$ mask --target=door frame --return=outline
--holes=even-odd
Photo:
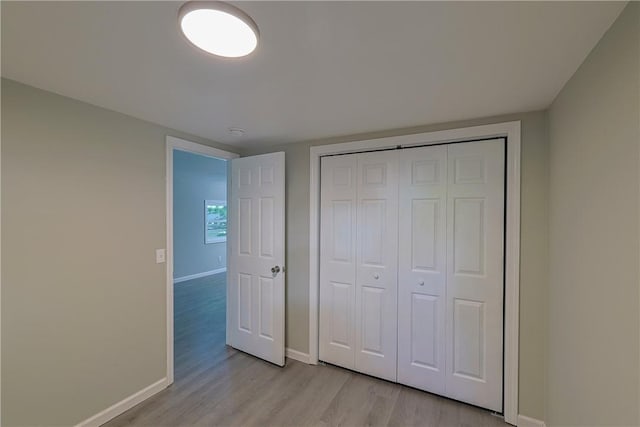
[[[325,145],[314,146],[310,148],[310,222],[309,249],[310,258],[309,273],[309,363],[317,365],[319,356],[319,263],[320,203],[320,158],[329,155],[355,153],[383,149],[430,145],[454,142],[468,142],[501,137],[506,138],[507,149],[506,162],[506,201],[505,280],[504,322],[503,409],[505,421],[516,426],[518,416],[519,306],[520,242],[520,191],[521,169],[521,121],[516,121],[446,130]]]
[[[228,160],[240,157],[239,154],[182,139],[177,137],[167,135],[166,138],[166,341],[166,370],[167,386],[174,382],[174,295],[173,288],[174,284],[173,271],[173,179],[173,151],[177,150],[219,159]],[[228,172],[227,179],[229,181]]]

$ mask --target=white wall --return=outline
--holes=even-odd
[[[550,109],[550,233],[549,339],[548,350],[547,424],[553,426],[640,425],[639,306],[639,218],[640,64],[640,3],[631,2],[562,90]]]

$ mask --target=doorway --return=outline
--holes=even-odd
[[[190,372],[193,367],[208,361],[213,363],[227,352],[226,344],[226,302],[227,264],[226,231],[228,172],[228,161],[238,155],[174,137],[167,137],[167,378],[169,384]]]
[[[226,274],[227,194],[227,160],[174,149],[173,156],[173,210],[174,244],[173,252],[174,304],[174,349],[175,375],[179,380],[205,360],[216,359],[225,352],[226,308]]]

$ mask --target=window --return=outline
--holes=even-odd
[[[227,202],[224,200],[205,200],[205,244],[217,243],[222,242],[226,242],[227,228]]]

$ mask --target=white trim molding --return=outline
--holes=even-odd
[[[227,160],[239,157],[237,153],[228,152],[217,148],[185,140],[180,138],[167,135],[166,140],[167,146],[171,145],[172,149],[203,155],[204,156]]]
[[[2,368],[1,370],[2,363],[1,361],[2,347],[1,342],[2,344],[1,333],[2,328],[1,325],[1,320],[0,322],[0,384],[2,384],[1,375]],[[0,319],[2,318],[1,311],[1,305],[2,307],[1,299],[2,289],[1,276],[2,278],[1,269],[1,252],[0,254]],[[1,386],[0,389],[0,427],[2,426],[2,409]],[[2,223],[1,218],[1,205],[0,208],[0,224]],[[2,85],[0,83],[0,100],[1,98],[1,89]],[[0,153],[2,152],[1,147],[1,137],[0,140]],[[0,23],[1,21],[1,7],[0,9]],[[1,192],[1,183],[0,181],[0,194]],[[0,242],[1,240],[1,229],[0,231]],[[0,166],[1,164],[1,158],[0,160]],[[0,172],[0,178],[1,176],[1,170]],[[1,59],[0,62],[1,64]],[[1,201],[1,196],[0,199]]]
[[[227,271],[226,267],[225,267],[213,270],[195,274],[184,276],[177,278],[173,279],[173,283],[175,284],[183,282],[190,280],[204,277],[212,275],[222,273]]]
[[[285,354],[287,358],[299,361],[306,364],[310,364],[309,355],[308,353],[304,353],[293,349],[291,348],[286,348]]]
[[[517,426],[520,427],[546,427],[544,421],[539,420],[537,419],[522,415],[518,415],[517,422]]]
[[[638,182],[638,234],[637,238],[640,243],[640,139],[638,142],[638,172],[637,176]],[[638,303],[640,307],[640,257],[638,261]],[[640,390],[640,351],[638,357],[638,390]],[[638,411],[638,419],[640,423],[640,393],[638,393],[638,403],[637,407]],[[638,338],[640,342],[640,318],[639,316],[638,329]],[[639,135],[640,133],[640,111],[638,117],[638,130]],[[638,94],[640,100],[640,84]]]
[[[164,378],[156,382],[133,394],[128,397],[93,416],[77,424],[75,427],[97,427],[107,422],[137,405],[138,404],[165,389],[168,385],[167,379]]]
[[[166,254],[166,377],[168,386],[174,382],[174,326],[173,322],[174,318],[173,295],[174,280],[173,275],[173,218],[173,150],[184,151],[225,160],[230,160],[240,156],[235,153],[229,152],[212,147],[196,143],[168,135],[166,138],[166,243],[167,247]]]
[[[320,160],[322,156],[361,152],[389,148],[417,146],[503,137],[507,139],[507,159],[506,228],[505,275],[504,386],[504,416],[507,423],[516,425],[518,418],[518,356],[519,334],[519,282],[520,260],[520,182],[521,126],[520,120],[502,123],[424,133],[310,147],[310,224],[309,249],[310,253],[309,280],[309,364],[318,364],[318,344],[319,258],[319,230]]]

